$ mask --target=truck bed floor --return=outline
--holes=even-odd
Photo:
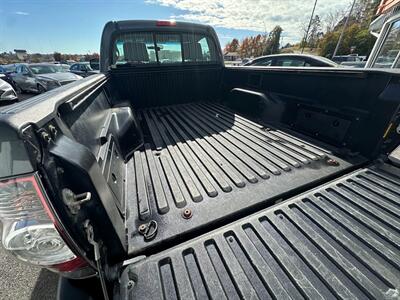
[[[129,253],[136,254],[171,239],[176,239],[212,224],[216,226],[219,222],[242,216],[273,203],[277,200],[286,197],[298,189],[309,186],[354,166],[356,160],[339,158],[329,151],[281,131],[261,125],[241,116],[217,104],[201,103],[188,104],[145,109],[138,112],[145,135],[145,146],[136,152],[128,165],[127,200],[127,222]],[[157,235],[152,239],[147,241],[138,231],[138,226],[152,220],[156,221],[158,225]]]
[[[122,276],[121,299],[128,299],[332,299],[398,299],[400,286],[400,170],[388,165],[381,165],[362,169],[316,189],[274,206],[203,236],[127,266]],[[126,288],[129,279],[135,281],[130,289]]]

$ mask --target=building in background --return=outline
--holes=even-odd
[[[240,60],[240,58],[239,53],[235,52],[225,52],[224,55],[224,60],[227,61],[235,61]]]
[[[387,20],[400,12],[400,0],[382,0],[379,6],[378,5],[377,13],[378,17],[371,23],[370,27],[370,31],[374,36],[378,37],[380,32],[384,25]]]
[[[391,10],[395,9],[396,7],[399,8],[400,2],[400,0],[382,0],[379,6],[378,7],[377,14],[380,15],[388,13]]]
[[[26,60],[28,56],[27,51],[25,50],[18,49],[14,49],[14,51],[17,57],[20,61],[26,61]]]

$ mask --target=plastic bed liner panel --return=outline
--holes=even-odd
[[[220,225],[222,221],[226,223],[273,204],[275,201],[292,196],[300,189],[304,190],[330,177],[341,173],[358,164],[362,159],[355,157],[340,158],[329,151],[307,141],[278,130],[259,124],[232,112],[220,105],[207,103],[193,103],[144,109],[137,113],[145,135],[145,146],[134,153],[133,159],[128,162],[126,189],[127,201],[127,216],[128,250],[130,255],[136,255],[156,246],[167,241],[180,239],[185,234],[199,234],[198,230],[214,228]],[[149,234],[147,240],[139,231],[139,226],[151,223],[150,231],[155,232],[155,222],[158,227],[155,235]]]
[[[312,299],[398,299],[400,286],[400,170],[389,165],[376,165],[355,172],[296,197],[173,248],[128,265],[122,274],[119,291],[121,299],[201,299],[205,298],[224,299],[291,299],[307,298]]]

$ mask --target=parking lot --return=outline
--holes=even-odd
[[[28,99],[34,97],[32,96],[36,96],[35,94],[31,93],[21,93],[23,94],[18,94],[18,100],[19,102],[24,101]],[[7,107],[8,105],[1,104],[0,107],[0,111],[3,107]]]
[[[22,299],[20,300],[29,299],[55,299],[56,295],[58,278],[56,274],[44,269],[39,268],[24,264],[7,254],[4,249],[0,246],[0,263],[2,270],[0,273],[0,299]]]
[[[58,278],[58,275],[45,269],[37,268],[23,263],[19,261],[6,252],[1,246],[0,248],[0,265],[2,269],[0,273],[0,299],[55,299],[56,295]],[[19,95],[19,101],[24,101],[36,95],[34,94],[24,93]]]
[[[34,96],[35,96],[35,94],[27,93],[23,93],[18,95],[19,101],[23,101],[28,99]]]

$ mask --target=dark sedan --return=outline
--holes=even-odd
[[[256,58],[251,61],[243,65],[246,66],[270,66],[293,67],[338,67],[339,65],[332,61],[328,59],[323,57],[305,54],[278,54],[274,55],[269,55]]]
[[[89,62],[81,62],[71,65],[70,70],[72,73],[82,76],[82,77],[86,77],[92,75],[97,74],[100,72],[97,70],[93,70]]]

